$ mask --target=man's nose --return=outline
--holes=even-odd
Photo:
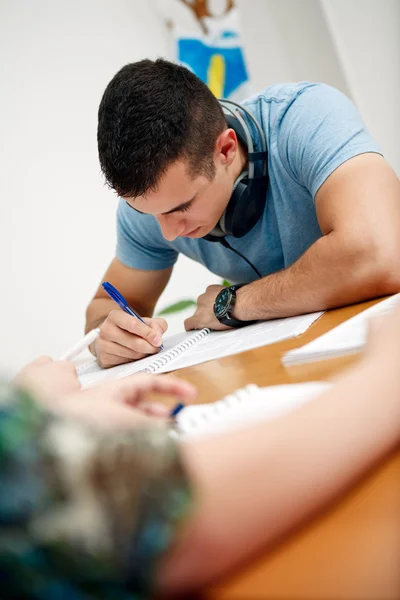
[[[159,225],[160,225],[163,237],[168,241],[173,241],[182,234],[185,230],[185,224],[184,220],[174,215],[163,215],[157,218]]]

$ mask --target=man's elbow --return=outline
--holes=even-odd
[[[361,282],[368,287],[372,287],[376,297],[400,292],[400,243],[394,244],[388,249],[388,244],[379,244],[375,243],[366,248],[365,247],[361,250],[359,258],[359,273],[361,273]]]
[[[400,292],[400,264],[396,264],[390,265],[389,263],[386,267],[382,267],[376,274],[376,285],[379,291],[379,295],[387,295],[396,293]]]

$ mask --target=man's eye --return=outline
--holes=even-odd
[[[179,212],[187,212],[191,207],[191,203],[188,205],[187,205],[179,210]]]

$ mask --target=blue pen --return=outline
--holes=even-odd
[[[178,403],[171,411],[169,415],[170,418],[175,418],[178,413],[184,408],[185,408],[185,404],[181,403]]]
[[[122,310],[128,314],[137,318],[143,323],[147,325],[144,321],[129,305],[125,299],[118,291],[113,285],[108,282],[103,282],[102,286],[106,292],[116,303]],[[160,349],[164,350],[164,346],[160,344]]]

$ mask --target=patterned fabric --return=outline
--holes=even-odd
[[[179,524],[188,511],[191,497],[186,477],[175,444],[165,428],[139,429],[107,434],[50,415],[36,405],[27,393],[2,385],[0,389],[0,598],[68,600],[145,598],[150,590],[157,561],[172,544]]]

